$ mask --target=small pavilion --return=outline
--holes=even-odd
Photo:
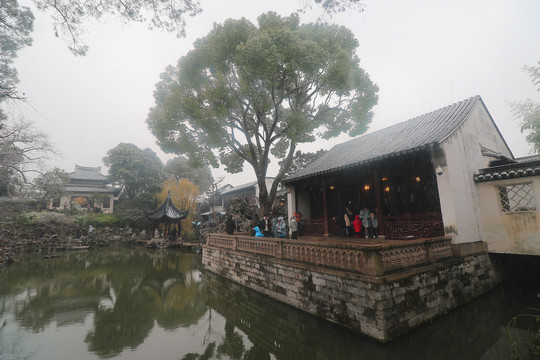
[[[153,220],[158,224],[164,224],[164,238],[170,233],[171,229],[171,224],[173,224],[178,233],[180,233],[181,227],[180,221],[184,219],[189,215],[190,209],[183,211],[177,208],[172,201],[171,196],[169,191],[166,199],[159,207],[154,210],[145,213],[148,218]]]

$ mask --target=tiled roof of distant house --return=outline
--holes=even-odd
[[[332,172],[345,168],[359,165],[362,163],[417,150],[423,149],[435,144],[440,144],[452,134],[465,120],[478,102],[484,103],[478,95],[462,101],[386,128],[370,133],[335,146],[317,160],[285,179],[285,182],[293,182],[301,179]]]
[[[76,165],[75,167],[75,171],[69,174],[70,179],[80,182],[81,180],[100,181],[106,182],[108,178],[100,173],[101,167],[88,167]]]
[[[253,187],[255,187],[258,183],[257,181],[253,181],[251,182],[233,187],[232,187],[221,192],[221,195],[224,195],[237,192],[238,191],[246,189]],[[273,179],[275,179],[272,177],[267,177],[266,180]]]

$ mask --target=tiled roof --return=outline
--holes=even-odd
[[[253,181],[248,183],[240,185],[227,189],[222,192],[221,191],[221,195],[225,195],[227,194],[236,192],[242,190],[252,187],[256,186],[258,183],[257,181]],[[267,177],[266,180],[273,179],[275,179],[272,177]]]
[[[534,176],[540,176],[540,154],[516,159],[517,163],[503,165],[480,169],[478,174],[474,174],[474,181],[478,183],[481,182],[485,182],[515,178]]]
[[[100,167],[88,167],[76,165],[75,167],[75,171],[69,174],[70,178],[73,180],[95,180],[106,181],[108,178],[100,173]]]
[[[151,219],[160,221],[165,222],[176,222],[185,219],[189,213],[190,209],[183,211],[178,209],[173,203],[169,192],[167,197],[165,201],[156,209],[152,211],[146,212],[147,217]]]
[[[252,187],[256,185],[257,185],[257,181],[253,181],[251,182],[237,186],[227,189],[222,192],[221,191],[221,195],[225,195],[229,193],[233,193],[244,189]]]
[[[478,95],[448,106],[397,124],[351,140],[335,146],[317,160],[288,177],[284,182],[291,182],[310,177],[339,170],[344,168],[358,165],[364,162],[399,154],[404,152],[418,150],[433,144],[439,144],[451,135],[464,121],[478,102],[483,102]]]

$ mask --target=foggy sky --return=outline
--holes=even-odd
[[[529,98],[539,101],[539,95],[522,69],[523,65],[533,65],[540,61],[540,1],[459,0],[455,1],[412,1],[366,0],[364,13],[350,12],[325,20],[351,28],[360,43],[357,53],[361,60],[361,65],[379,87],[379,104],[373,109],[375,116],[369,131],[377,130],[454,103],[475,95],[480,95],[516,158],[528,155],[531,150],[519,128],[519,122],[513,119],[508,102]],[[83,57],[72,56],[63,40],[54,37],[50,15],[35,10],[34,44],[20,51],[15,64],[20,77],[19,91],[28,97],[27,103],[9,103],[8,110],[25,116],[48,134],[63,157],[52,157],[49,164],[71,172],[76,164],[87,166],[101,166],[106,152],[121,142],[133,143],[142,148],[151,147],[164,162],[174,156],[161,153],[145,123],[149,108],[153,105],[153,90],[167,64],[174,64],[192,48],[193,41],[209,32],[214,22],[221,23],[226,19],[245,17],[254,22],[259,14],[271,10],[286,16],[304,4],[302,0],[249,1],[233,0],[226,1],[202,0],[203,13],[187,20],[186,38],[178,39],[174,34],[148,29],[145,24],[123,24],[109,17],[106,23],[94,21],[87,24],[84,39],[89,47],[89,53]],[[243,174],[231,175],[219,170],[213,171],[215,176],[225,175],[225,183],[237,185],[256,179],[253,171],[246,166]],[[350,139],[345,135],[332,140],[300,147],[303,151],[314,151]],[[301,16],[302,22],[314,21],[323,11],[315,7]],[[277,168],[271,167],[269,175],[275,175]],[[29,1],[21,1],[25,5],[33,6]]]

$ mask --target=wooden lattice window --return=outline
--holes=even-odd
[[[499,187],[499,191],[502,208],[502,212],[530,211],[534,211],[537,209],[536,202],[532,186],[529,182],[528,184],[521,184],[502,186]]]

